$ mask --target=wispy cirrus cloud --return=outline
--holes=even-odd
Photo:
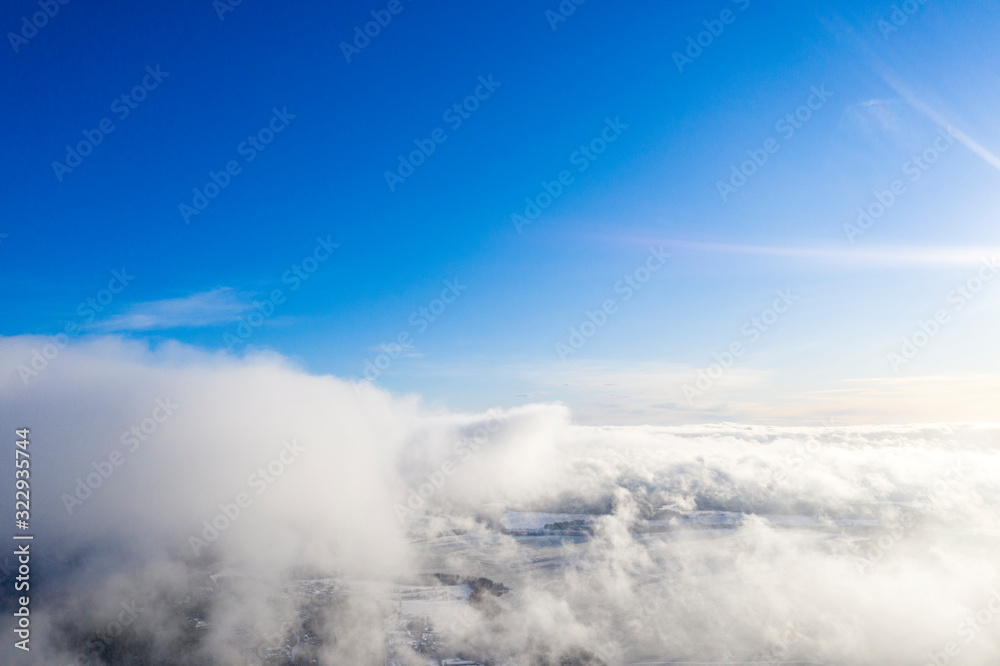
[[[86,327],[93,332],[106,333],[130,331],[141,331],[210,326],[231,323],[238,320],[240,315],[254,307],[248,296],[228,287],[220,287],[211,290],[192,294],[188,296],[150,301],[133,304],[125,312],[101,321],[97,321]]]
[[[410,344],[386,343],[381,343],[369,348],[373,351],[395,355],[401,355],[405,357],[422,357],[422,353],[414,351],[414,346]]]
[[[612,237],[602,236],[601,238],[644,245],[659,244],[679,252],[765,256],[780,259],[821,262],[831,265],[855,265],[881,267],[907,266],[916,267],[930,267],[974,264],[1000,253],[1000,247],[990,246],[886,246],[866,248],[849,248],[830,246],[776,246],[705,242],[647,237]]]
[[[970,136],[956,127],[928,104],[919,98],[910,88],[888,65],[876,58],[873,67],[874,71],[904,100],[919,112],[928,118],[941,128],[949,131],[966,147],[985,162],[1000,171],[1000,158],[995,155],[976,141]]]
[[[962,265],[980,262],[983,257],[998,254],[1000,248],[992,247],[921,247],[891,246],[862,249],[827,247],[791,247],[747,245],[678,241],[664,241],[664,244],[695,251],[718,253],[757,255],[786,258],[888,266],[923,266]]]

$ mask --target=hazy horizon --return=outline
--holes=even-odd
[[[96,5],[63,0],[16,0],[0,12],[4,32],[5,214],[0,225],[0,490],[10,514],[0,533],[0,662],[50,666],[601,666],[746,663],[931,666],[998,663],[1000,492],[1000,317],[1000,60],[995,46],[1000,7],[913,0],[669,3],[562,0],[446,7],[409,0],[281,5],[240,0]]]

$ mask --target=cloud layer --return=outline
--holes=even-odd
[[[975,664],[999,658],[1000,597],[995,554],[1000,533],[1000,426],[959,424],[879,426],[774,427],[727,424],[662,428],[580,426],[561,404],[540,404],[476,415],[429,410],[414,396],[396,396],[369,386],[307,374],[279,356],[266,354],[240,359],[168,343],[153,351],[142,344],[107,337],[68,347],[26,386],[10,370],[0,385],[4,429],[31,428],[37,654],[48,664],[80,653],[74,637],[100,635],[133,601],[142,608],[129,630],[135,653],[169,655],[170,663],[237,663],[240,631],[277,632],[295,616],[294,636],[317,636],[319,663],[379,662],[391,586],[431,572],[488,577],[513,588],[489,608],[443,607],[439,621],[466,655],[528,664],[589,655],[609,662],[804,660],[837,664],[918,664],[950,649]],[[579,528],[533,535],[508,530],[514,519],[530,524],[534,512],[563,514]],[[41,341],[26,337],[0,339],[0,367],[14,369]],[[216,588],[200,612],[211,619],[193,641],[174,616]],[[309,598],[336,600],[318,610],[294,604],[282,590],[305,581],[328,581]],[[0,492],[11,490],[13,474],[4,472]],[[110,637],[99,645],[126,645]]]

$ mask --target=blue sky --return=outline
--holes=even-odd
[[[36,30],[24,27],[40,4],[18,0],[4,8],[3,89],[5,215],[0,227],[0,282],[5,305],[0,334],[52,336],[74,324],[72,343],[110,333],[161,345],[169,339],[237,354],[276,350],[313,372],[362,378],[368,362],[381,362],[375,382],[394,391],[420,393],[429,404],[471,410],[543,399],[567,402],[579,420],[603,423],[667,423],[717,420],[788,422],[991,419],[1000,390],[995,342],[1000,286],[986,260],[1000,253],[996,221],[1000,206],[1000,61],[994,43],[1000,7],[936,2],[897,4],[876,2],[766,3],[746,0],[697,4],[584,2],[558,21],[558,2],[486,3],[444,8],[421,2],[274,5],[247,0],[224,11],[222,3],[65,3]],[[545,202],[546,189],[557,194],[530,224],[517,223],[531,200]],[[374,37],[343,53],[367,22],[388,18]],[[435,147],[411,173],[398,162],[421,146]],[[97,143],[69,172],[67,146]],[[861,234],[855,226],[859,208],[876,210],[889,202]],[[201,201],[212,176],[226,187]],[[121,269],[132,277],[100,296]],[[791,304],[769,314],[782,289]],[[650,250],[670,258],[649,269]],[[744,348],[722,369],[733,342]],[[716,362],[718,377],[696,382]],[[597,318],[590,337],[579,331]]]

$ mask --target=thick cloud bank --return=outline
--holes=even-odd
[[[2,496],[13,497],[14,428],[31,429],[32,653],[13,650],[13,559],[4,560],[3,663],[321,664],[382,663],[387,656],[420,664],[447,651],[470,659],[499,664],[588,664],[646,662],[784,662],[846,664],[1000,663],[1000,425],[945,424],[856,427],[770,427],[727,424],[668,428],[578,426],[565,406],[545,404],[478,414],[432,412],[415,399],[304,372],[276,355],[237,359],[168,343],[156,350],[110,337],[65,348],[25,382],[17,370],[45,340],[24,337],[0,339],[2,422],[8,451],[2,453]],[[443,647],[394,646],[410,617],[429,618]]]

